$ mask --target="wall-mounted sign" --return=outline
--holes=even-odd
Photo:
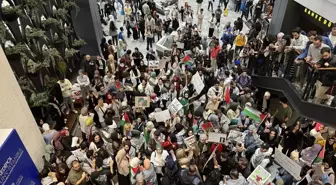
[[[307,8],[304,8],[304,13],[305,13],[309,15],[313,18],[317,20],[319,22],[324,23],[322,24],[329,26],[327,27],[331,27],[333,24],[333,23],[320,15],[313,11]]]

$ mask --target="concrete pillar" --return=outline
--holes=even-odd
[[[292,0],[276,0],[275,3],[272,16],[272,20],[271,20],[269,29],[269,33],[275,35],[279,33],[280,31],[285,33],[287,34],[291,34],[291,30],[295,28],[299,25],[300,17],[299,8],[299,4]]]
[[[88,43],[83,47],[82,47],[80,51],[82,55],[83,54],[97,55],[101,53],[100,48],[100,43],[103,36],[102,28],[100,18],[97,2],[96,0],[75,0],[75,1],[79,7],[79,12],[73,12],[72,16],[75,30],[78,36],[86,41]]]
[[[31,112],[24,96],[17,81],[6,57],[2,48],[0,47],[0,87],[0,129],[4,129],[13,128],[17,130],[18,134],[27,150],[34,163],[40,171],[43,167],[43,163],[42,156],[45,154],[44,149],[45,143],[40,132],[35,120]]]

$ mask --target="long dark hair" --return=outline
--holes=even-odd
[[[117,27],[115,25],[113,20],[111,20],[110,23],[110,30],[115,31],[117,30]]]
[[[56,167],[56,176],[59,182],[65,182],[68,176],[69,171],[70,171],[66,163],[63,162],[59,164]],[[65,171],[65,172],[63,175],[60,171],[60,169],[64,169]]]
[[[94,142],[97,147],[97,148],[101,148],[103,146],[104,142],[102,138],[98,133],[94,133],[92,136],[92,142]],[[98,136],[100,137],[100,141],[98,143],[94,141],[96,140],[94,139],[97,135]]]

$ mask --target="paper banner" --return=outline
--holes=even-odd
[[[300,180],[300,175],[301,169],[302,167],[294,161],[288,157],[276,148],[274,158],[277,163],[281,166],[297,180]]]
[[[183,107],[183,105],[175,98],[168,107],[168,108],[172,115],[173,114],[174,114],[181,110]]]
[[[193,85],[197,93],[200,94],[203,89],[205,86],[198,72],[196,72],[192,77],[191,82]]]
[[[227,134],[213,132],[209,132],[208,135],[208,142],[219,143],[223,143],[223,145],[226,141]]]
[[[272,175],[271,174],[259,165],[257,167],[250,175],[247,179],[247,181],[254,185],[263,185],[267,182],[268,178]]]
[[[228,141],[234,141],[242,143],[244,143],[244,138],[245,140],[246,133],[238,132],[240,131],[230,130],[229,134],[227,138]]]
[[[152,60],[148,61],[148,68],[151,69],[159,69],[159,64],[161,63],[157,60]]]
[[[170,119],[171,118],[170,113],[168,109],[165,110],[160,112],[156,112],[155,111],[154,116],[157,122],[164,122]]]

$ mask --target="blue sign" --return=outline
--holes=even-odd
[[[36,167],[24,146],[18,134],[14,128],[9,132],[8,136],[4,142],[0,147],[0,185],[41,185],[41,182],[39,178],[39,173]]]

